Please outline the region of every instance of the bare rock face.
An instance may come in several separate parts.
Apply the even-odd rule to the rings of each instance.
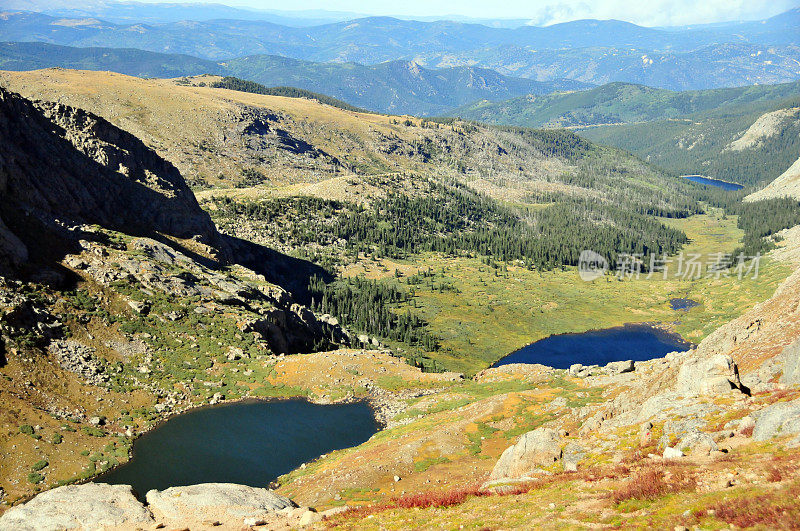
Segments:
[[[780,380],[780,383],[790,385],[800,385],[800,340],[798,340],[784,349],[780,356],[783,362],[782,373]]]
[[[25,262],[28,257],[28,252],[27,248],[21,240],[3,223],[2,219],[0,219],[0,261],[3,267],[8,268],[16,267]],[[0,189],[0,196],[3,195],[2,189]]]
[[[0,253],[10,265],[24,261],[31,246],[40,244],[23,230],[32,218],[44,226],[95,224],[133,234],[165,234],[179,238],[196,238],[210,245],[221,246],[222,241],[208,214],[203,211],[179,171],[132,135],[85,111],[54,103],[33,102],[0,88],[0,219]]]
[[[211,483],[180,487],[169,488],[163,491],[152,490],[145,495],[150,508],[158,518],[177,519],[185,518],[189,515],[198,520],[206,520],[229,521],[235,519],[256,518],[263,517],[280,510],[296,508],[296,504],[289,499],[267,489],[250,487],[242,485],[219,483]]]
[[[790,436],[800,434],[800,399],[789,402],[779,402],[772,405],[757,413],[757,417],[753,431],[753,439],[757,441],[764,441],[772,438]],[[800,437],[796,437],[792,443],[794,445],[800,444]]]
[[[549,466],[562,459],[562,449],[561,438],[556,430],[547,428],[538,428],[523,435],[516,444],[508,448],[504,451],[492,472],[489,479],[494,480],[505,478],[520,478],[530,476],[537,468]]]
[[[28,256],[28,250],[24,244],[5,224],[0,218],[0,268],[9,269],[18,266],[26,260]],[[6,197],[7,192],[7,182],[8,178],[6,174],[0,171],[0,198]]]
[[[151,514],[134,496],[130,486],[87,483],[82,485],[72,485],[60,487],[40,494],[25,504],[11,508],[0,518],[0,531],[46,531],[68,529],[97,529],[126,526],[130,528],[141,527],[155,523]]]
[[[621,374],[635,371],[635,362],[631,360],[626,360],[624,361],[619,361],[608,363],[605,367],[606,372],[610,374]]]
[[[738,369],[730,356],[720,354],[706,359],[700,358],[688,359],[682,364],[678,376],[677,393],[683,396],[713,396],[733,392],[738,392],[742,390],[742,385],[739,378]]]
[[[83,240],[79,242],[84,251],[79,255],[69,255],[69,264],[100,284],[107,285],[117,280],[134,279],[147,289],[182,298],[195,297],[204,302],[225,306],[242,314],[237,324],[243,333],[256,332],[269,344],[271,350],[276,353],[310,352],[317,346],[331,343],[350,344],[349,333],[338,324],[319,318],[310,309],[295,302],[292,294],[277,286],[255,285],[245,280],[224,274],[195,261],[188,255],[150,238],[140,237],[132,240],[131,245],[138,255],[125,254],[93,242]],[[137,313],[147,313],[150,306],[140,301],[128,301],[129,307]],[[256,278],[257,274],[240,266],[238,270],[246,278]],[[171,273],[176,266],[184,271],[180,276]],[[83,370],[75,370],[74,364],[66,369],[86,375]],[[201,305],[193,310],[199,313],[208,310]],[[164,316],[177,321],[181,315]]]

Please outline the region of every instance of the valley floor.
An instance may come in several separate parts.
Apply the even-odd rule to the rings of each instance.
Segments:
[[[415,297],[397,311],[414,310],[429,322],[433,335],[441,339],[442,349],[425,353],[449,369],[472,375],[513,351],[550,335],[579,332],[641,322],[652,323],[678,333],[688,341],[698,343],[715,329],[771,295],[790,270],[786,265],[772,259],[762,259],[757,279],[746,275],[742,280],[707,276],[683,278],[672,275],[666,279],[660,275],[619,278],[611,276],[592,282],[581,281],[576,268],[542,272],[503,263],[487,264],[480,258],[457,258],[428,254],[410,261],[365,260],[346,268],[342,274],[351,277],[360,276],[414,290]],[[683,250],[683,256],[701,255],[704,266],[719,253],[732,253],[743,233],[736,226],[736,219],[718,214],[665,221],[686,232],[691,242]],[[671,310],[670,301],[673,297],[691,299],[699,304],[688,311]],[[411,284],[409,277],[430,272],[422,282]],[[403,344],[393,344],[394,349],[403,349]]]

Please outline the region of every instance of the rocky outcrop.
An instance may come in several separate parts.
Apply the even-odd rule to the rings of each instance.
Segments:
[[[608,363],[605,367],[606,372],[610,374],[621,374],[635,371],[635,365],[634,361],[630,360],[626,360],[624,361],[619,361]]]
[[[783,384],[790,385],[800,385],[800,340],[797,340],[783,350],[780,356],[780,360],[782,363],[782,373],[779,381]]]
[[[33,339],[37,342],[43,343],[63,335],[63,325],[49,310],[42,301],[21,292],[21,284],[14,281],[7,280],[0,277],[0,338],[12,342],[19,337],[25,337],[29,340]]]
[[[109,381],[109,377],[106,373],[105,367],[106,363],[95,355],[95,349],[84,345],[74,340],[58,340],[50,343],[48,347],[48,351],[57,361],[62,368],[68,371],[78,374],[87,382],[94,385],[102,385]]]
[[[523,435],[516,444],[508,448],[504,451],[489,478],[492,481],[508,478],[520,478],[529,477],[543,467],[551,466],[562,458],[562,447],[561,438],[556,430],[548,428],[538,428]]]
[[[569,368],[567,373],[571,376],[581,378],[585,378],[594,375],[598,371],[599,367],[598,365],[586,366],[579,364],[572,364]]]
[[[197,313],[211,312],[218,307],[223,307],[239,316],[237,325],[242,333],[256,333],[266,342],[274,353],[289,353],[310,352],[317,347],[333,344],[346,345],[350,343],[350,336],[335,319],[320,317],[306,307],[297,303],[290,293],[278,286],[266,284],[266,278],[238,265],[238,276],[224,274],[161,242],[140,236],[132,240],[128,250],[112,249],[95,241],[79,240],[82,253],[68,256],[65,261],[67,265],[100,284],[107,285],[117,281],[135,281],[148,290],[160,292],[172,297],[193,298],[200,301],[192,310]],[[129,301],[129,305],[135,313],[146,313],[149,309],[146,301]],[[173,320],[181,319],[181,315],[164,315],[163,318]]]
[[[66,529],[100,529],[110,527],[122,528],[124,526],[131,528],[153,525],[154,521],[151,514],[135,497],[130,486],[97,484],[90,484],[64,486],[40,494],[28,502],[10,509],[0,517],[0,531],[52,531]]]
[[[701,358],[691,358],[684,361],[678,375],[677,393],[684,396],[693,396],[697,395],[712,396],[742,390],[742,386],[737,367],[730,356],[720,354],[707,359]]]
[[[783,261],[791,263],[794,271],[776,290],[771,298],[758,304],[741,316],[722,326],[713,332],[700,343],[696,351],[698,357],[709,358],[719,354],[728,355],[734,359],[743,374],[750,374],[765,361],[776,356],[791,343],[792,339],[800,336],[800,271],[797,267],[800,262],[800,232],[792,232],[783,243],[783,247],[778,251],[773,251],[775,256],[780,252]]]
[[[298,507],[291,500],[266,489],[226,483],[211,483],[182,487],[174,487],[161,491],[153,490],[147,493],[146,499],[150,509],[159,519],[178,520],[187,515],[193,515],[194,518],[202,520],[230,521],[231,519],[266,518],[275,511]]]
[[[764,188],[746,197],[745,201],[750,202],[785,197],[791,197],[796,199],[800,199],[800,158],[798,158],[787,170]]]
[[[7,266],[22,263],[31,247],[41,244],[28,229],[28,221],[33,219],[49,228],[89,223],[134,234],[165,234],[184,239],[195,238],[220,248],[224,245],[209,216],[201,208],[178,170],[132,135],[85,111],[56,103],[33,102],[0,88],[0,219],[0,248]]]
[[[695,429],[689,431],[679,442],[676,448],[687,455],[702,456],[708,456],[711,452],[719,450],[716,442],[708,433],[702,432]]]
[[[800,399],[789,402],[778,402],[758,412],[753,431],[753,439],[759,441],[763,441],[777,437],[796,436],[800,433]],[[794,439],[793,444],[800,444],[800,436]]]
[[[28,251],[25,245],[14,233],[10,231],[0,217],[0,272],[3,270],[9,270],[18,266],[24,262],[28,256]],[[6,197],[7,189],[8,175],[0,170],[0,198]]]
[[[0,267],[6,270],[10,270],[19,266],[27,260],[28,256],[28,249],[24,244],[15,234],[11,232],[0,218]],[[0,196],[4,195],[2,189],[0,189]]]
[[[216,527],[223,529],[237,529],[266,524],[272,528],[297,528],[320,520],[323,516],[308,508],[300,508],[289,499],[266,489],[233,484],[204,484],[149,491],[146,505],[136,499],[130,486],[88,483],[61,487],[40,494],[28,502],[10,509],[0,517],[0,531],[52,531],[68,529],[131,529],[177,527],[196,529]]]

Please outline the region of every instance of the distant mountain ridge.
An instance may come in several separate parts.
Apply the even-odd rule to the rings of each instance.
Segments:
[[[772,181],[785,172],[797,159],[800,152],[800,85],[795,83],[776,87],[752,87],[743,89],[740,97],[729,101],[737,103],[669,119],[584,129],[580,135],[593,141],[625,149],[661,167],[679,174],[700,174],[745,185],[761,185]],[[758,94],[763,89],[764,98],[750,97]],[[770,89],[775,91],[768,97]]]
[[[265,21],[219,19],[200,22],[114,24],[96,18],[70,19],[29,12],[7,13],[0,20],[0,38],[7,41],[38,41],[80,47],[104,46],[134,48],[165,53],[180,53],[217,61],[253,55],[276,55],[317,62],[373,64],[396,60],[413,61],[427,67],[465,66],[495,69],[502,74],[547,81],[564,77],[598,85],[612,81],[636,82],[671,89],[694,89],[790,81],[800,78],[800,35],[793,28],[800,27],[800,8],[763,21],[733,24],[717,28],[670,30],[647,28],[619,21],[580,20],[547,27],[494,28],[477,24],[445,21],[425,22],[373,17],[304,28],[284,26]]]
[[[358,106],[390,113],[424,115],[442,114],[462,104],[480,99],[500,100],[512,95],[531,94],[545,94],[557,91],[570,91],[588,89],[591,84],[563,79],[546,82],[505,76],[489,69],[462,66],[439,69],[427,69],[412,61],[399,60],[367,66],[350,63],[315,63],[273,56],[262,56],[238,58],[224,63],[225,70],[236,76],[265,84],[297,86],[343,100]]]
[[[739,106],[761,101],[776,101],[800,94],[800,82],[782,84],[677,92],[640,85],[616,82],[580,92],[551,94],[540,96],[523,96],[499,102],[481,101],[453,111],[452,116],[488,123],[532,127],[582,127],[643,122],[679,118],[689,114],[732,106]]]
[[[99,48],[78,48],[31,42],[0,43],[0,70],[29,70],[56,67],[91,70],[106,70],[141,77],[158,77],[167,78],[205,74],[237,77],[269,86],[290,86],[336,98],[354,106],[380,112],[421,115],[441,114],[454,108],[481,99],[500,100],[523,94],[544,94],[555,91],[581,90],[592,86],[582,82],[567,80],[543,82],[500,75],[492,70],[468,67],[457,67],[445,69],[427,69],[409,61],[396,61],[369,66],[347,63],[317,63],[269,55],[251,56],[218,63],[181,54],[164,54],[133,49]]]

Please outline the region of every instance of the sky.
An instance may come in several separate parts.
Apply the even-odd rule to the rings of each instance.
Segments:
[[[265,9],[289,9],[294,10],[317,9],[354,12],[374,15],[435,16],[454,14],[476,18],[504,18],[529,19],[531,24],[544,25],[587,18],[624,20],[646,26],[689,25],[739,20],[754,20],[766,18],[800,5],[799,0],[560,0],[505,0],[501,1],[449,0],[408,0],[398,1],[332,0],[294,0],[289,6],[285,1],[265,0],[215,0],[219,3]]]

